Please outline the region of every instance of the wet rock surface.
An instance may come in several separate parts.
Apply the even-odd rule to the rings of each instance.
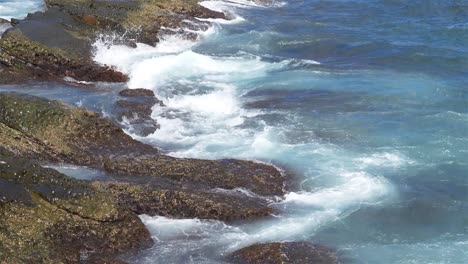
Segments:
[[[272,213],[272,209],[267,206],[267,202],[259,199],[244,197],[240,198],[227,196],[218,194],[192,190],[170,189],[159,189],[147,184],[134,184],[119,182],[112,182],[108,183],[98,182],[92,184],[99,189],[108,190],[113,194],[121,205],[130,208],[135,214],[144,214],[152,216],[158,215],[179,218],[189,218],[210,219],[226,221],[233,221],[268,216]]]
[[[285,176],[272,166],[248,161],[232,160],[218,160],[180,159],[163,155],[158,149],[135,140],[124,132],[117,124],[93,112],[51,100],[17,93],[0,92],[0,263],[124,263],[116,256],[151,246],[152,241],[149,233],[136,214],[159,215],[178,218],[194,218],[233,221],[269,216],[273,213],[266,199],[259,197],[239,196],[213,192],[215,188],[230,189],[243,188],[260,195],[270,196],[283,195]],[[0,21],[0,25],[10,26],[0,38],[0,85],[42,81],[126,82],[128,77],[110,66],[96,64],[92,59],[92,45],[96,39],[108,34],[126,35],[112,42],[133,46],[139,41],[154,46],[158,41],[158,34],[184,33],[184,30],[174,31],[168,29],[183,26],[195,31],[209,25],[202,22],[192,23],[195,18],[225,18],[224,14],[209,10],[199,5],[197,0],[135,0],[129,1],[107,0],[45,0],[47,11],[30,14],[23,20]],[[153,133],[160,127],[151,117],[152,107],[164,107],[163,102],[156,98],[152,91],[144,89],[126,89],[118,94],[123,98],[117,102],[117,120],[122,123],[128,122],[136,134],[143,136]],[[65,163],[103,170],[115,177],[113,182],[88,182],[70,178],[54,170],[41,167],[45,163]],[[188,39],[198,37],[193,33],[185,32]]]
[[[145,89],[127,89],[119,92],[119,95],[126,99],[117,101],[116,104],[118,108],[117,113],[117,120],[128,128],[130,132],[140,136],[147,136],[153,133],[159,128],[159,124],[151,116],[153,107],[164,107],[163,102],[156,98],[153,91]]]
[[[138,217],[126,208],[121,206],[106,192],[100,191],[86,182],[69,178],[53,170],[43,168],[36,164],[20,158],[0,147],[0,262],[5,263],[79,263],[94,255],[116,254],[151,246],[152,242],[150,235]]]
[[[295,264],[334,264],[339,263],[336,253],[329,249],[323,246],[309,243],[307,242],[286,242],[284,243],[276,243],[258,244],[244,248],[233,253],[229,257],[229,261],[233,263],[244,264],[284,264],[288,263]]]
[[[272,166],[247,161],[231,160],[214,161],[191,159],[179,159],[162,155],[154,148],[134,140],[123,132],[116,124],[92,112],[55,101],[13,92],[0,93],[0,206],[0,259],[12,263],[33,262],[74,263],[92,261],[113,263],[116,254],[148,246],[152,243],[148,232],[141,223],[136,214],[159,215],[178,218],[194,218],[233,221],[269,216],[272,212],[267,200],[253,197],[241,197],[211,192],[213,188],[232,189],[242,187],[263,195],[282,195],[283,176]],[[63,162],[103,169],[113,175],[121,175],[119,182],[86,182],[69,178],[51,169],[46,169],[29,160],[44,162]],[[15,255],[18,250],[23,254]]]
[[[215,161],[192,159],[179,159],[160,154],[157,149],[134,140],[120,129],[117,125],[93,112],[60,103],[32,96],[15,93],[0,93],[0,123],[9,128],[0,139],[0,143],[4,144],[11,151],[19,155],[46,161],[63,162],[79,165],[85,165],[104,170],[114,175],[131,176],[147,176],[168,178],[177,182],[195,183],[204,185],[207,189],[218,188],[232,189],[240,187],[247,189],[261,195],[280,195],[284,193],[283,187],[284,177],[277,169],[271,166],[248,161],[230,160],[219,160]],[[23,144],[15,144],[15,137],[19,138]]]
[[[158,42],[157,35],[162,26],[176,28],[187,20],[192,20],[196,17],[225,17],[222,13],[215,12],[200,6],[196,0],[185,1],[175,0],[143,0],[125,1],[103,0],[45,0],[47,8],[45,12],[30,14],[23,20],[13,20],[13,28],[7,30],[0,40],[0,63],[16,72],[30,71],[35,72],[40,71],[59,78],[67,77],[82,81],[124,82],[128,79],[125,75],[105,65],[97,65],[91,59],[92,45],[99,36],[113,33],[120,36],[126,36],[113,41],[133,46],[138,42],[154,45]],[[17,82],[25,74],[18,74]],[[0,79],[2,83],[14,81]],[[44,74],[35,77],[48,77]]]

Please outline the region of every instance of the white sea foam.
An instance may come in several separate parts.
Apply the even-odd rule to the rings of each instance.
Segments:
[[[240,95],[245,93],[250,83],[284,67],[313,66],[321,63],[311,60],[286,60],[276,63],[268,63],[255,56],[240,53],[235,56],[215,56],[196,52],[196,43],[176,34],[163,37],[156,47],[140,44],[135,48],[113,45],[101,40],[95,44],[97,62],[114,66],[129,75],[128,87],[133,88],[151,88],[164,102],[167,107],[154,107],[152,115],[162,128],[147,137],[133,136],[141,140],[152,143],[166,150],[171,156],[217,159],[222,157],[281,161],[304,172],[304,182],[318,179],[323,184],[314,188],[304,187],[304,191],[289,193],[281,200],[269,200],[279,213],[275,218],[238,227],[226,225],[220,222],[193,219],[173,220],[161,217],[141,217],[157,241],[161,242],[152,252],[149,263],[160,257],[166,247],[170,252],[171,241],[178,241],[178,254],[191,254],[195,251],[216,247],[215,252],[228,252],[244,246],[259,242],[305,239],[327,225],[344,217],[363,206],[379,204],[393,198],[395,193],[391,183],[382,176],[369,173],[366,168],[378,166],[402,166],[406,161],[403,155],[392,153],[379,153],[361,157],[352,152],[343,150],[336,146],[322,144],[318,140],[296,144],[288,143],[279,135],[291,128],[279,126],[275,127],[259,121],[257,126],[245,125],[263,113],[258,110],[244,109]],[[260,8],[259,4],[245,1],[211,1],[202,3],[205,7],[218,11],[235,13],[236,8]],[[209,32],[201,35],[200,40],[214,36],[219,27],[214,25]],[[241,190],[243,195],[256,196],[248,190]]]
[[[22,1],[14,0],[5,0],[0,2],[0,18],[9,20],[12,18],[21,19],[25,17],[29,13],[31,13],[44,10],[45,6],[43,0],[20,0]]]
[[[375,153],[369,156],[358,158],[357,157],[356,161],[362,163],[359,165],[363,168],[372,167],[370,166],[377,167],[387,167],[398,168],[407,165],[415,164],[413,163],[415,162],[411,160],[404,156],[400,153],[394,153],[384,152],[382,153]]]

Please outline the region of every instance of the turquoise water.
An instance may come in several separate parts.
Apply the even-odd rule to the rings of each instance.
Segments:
[[[134,49],[100,41],[96,42],[96,61],[116,66],[130,76],[129,88],[152,88],[168,107],[154,109],[153,115],[161,125],[161,129],[148,137],[138,139],[160,147],[171,156],[213,159],[227,157],[259,160],[283,167],[297,176],[298,188],[273,205],[279,212],[274,220],[228,225],[213,221],[181,220],[141,216],[157,240],[155,248],[129,259],[138,263],[219,263],[221,256],[243,246],[262,241],[310,241],[322,243],[335,249],[346,263],[468,263],[468,1],[337,0],[321,1],[304,0],[257,4],[246,1],[224,2],[219,1],[203,2],[206,7],[230,13],[235,21],[217,21],[213,27],[201,29],[198,43],[187,40],[180,34],[162,36],[162,43],[155,48],[140,44]],[[105,91],[84,93],[78,98],[60,90],[49,95],[96,109],[106,109]]]

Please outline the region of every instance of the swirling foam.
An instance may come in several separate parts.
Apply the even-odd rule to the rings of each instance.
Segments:
[[[5,0],[0,3],[0,18],[9,20],[12,18],[20,19],[25,18],[28,13],[32,13],[38,11],[44,11],[45,7],[44,1],[40,0],[24,0],[20,1],[14,0]]]

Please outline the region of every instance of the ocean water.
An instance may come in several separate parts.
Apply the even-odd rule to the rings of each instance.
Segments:
[[[316,0],[260,1],[234,0],[230,1],[207,1],[200,3],[211,9],[226,12],[233,20],[213,20],[211,26],[187,29],[200,35],[197,41],[188,40],[182,32],[160,36],[161,42],[155,47],[139,44],[136,49],[112,44],[113,36],[105,36],[95,43],[95,62],[114,66],[130,76],[129,88],[151,88],[168,107],[154,107],[153,116],[161,125],[161,129],[146,137],[131,136],[158,147],[171,156],[215,159],[228,157],[261,161],[282,167],[297,177],[298,188],[270,204],[278,211],[273,219],[232,224],[194,219],[175,220],[162,217],[140,216],[152,233],[156,243],[155,247],[127,260],[136,263],[220,263],[224,255],[254,243],[272,241],[312,241],[334,248],[345,263],[468,263],[468,0],[412,0]],[[74,93],[64,88],[45,89],[34,92],[95,109],[106,109],[106,94],[114,93],[112,85],[98,92]],[[17,16],[23,16],[24,10],[21,6]],[[236,190],[251,196],[247,190]]]
[[[42,11],[45,9],[45,5],[44,1],[40,0],[0,0],[0,18],[8,20],[12,18],[21,19],[25,17],[28,13],[32,13],[38,11]]]

